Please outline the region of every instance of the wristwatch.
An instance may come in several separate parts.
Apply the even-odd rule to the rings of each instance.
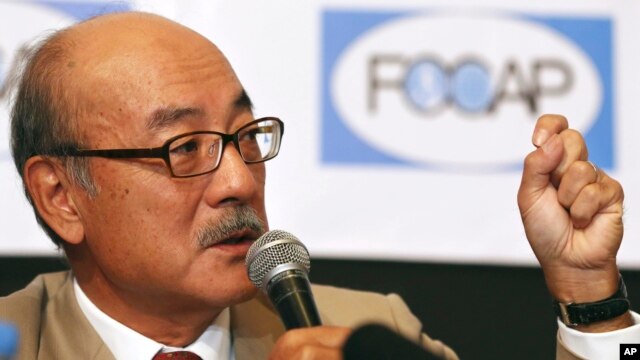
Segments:
[[[630,303],[628,299],[626,287],[621,275],[619,278],[618,290],[610,297],[600,301],[580,304],[572,303],[562,303],[554,300],[553,305],[555,313],[564,324],[571,327],[593,323],[614,318],[623,314],[630,309]]]

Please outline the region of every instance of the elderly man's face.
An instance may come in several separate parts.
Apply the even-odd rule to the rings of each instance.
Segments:
[[[95,274],[77,274],[91,293],[113,294],[130,302],[153,301],[153,306],[165,304],[168,308],[218,306],[222,308],[249,298],[256,292],[245,275],[244,258],[251,241],[261,234],[245,229],[229,234],[233,241],[205,247],[198,240],[198,233],[229,218],[238,206],[253,209],[266,228],[264,201],[265,164],[246,165],[232,144],[227,145],[218,169],[206,175],[183,179],[172,178],[163,161],[156,159],[91,159],[91,173],[99,190],[96,198],[78,195],[77,205],[82,216],[87,247],[93,258],[83,260],[95,263]],[[254,119],[250,108],[243,97],[243,88],[226,59],[212,44],[190,30],[158,20],[140,24],[132,21],[124,26],[110,26],[107,33],[99,26],[85,26],[74,55],[71,73],[77,75],[78,103],[81,109],[79,125],[82,137],[91,149],[141,148],[161,146],[165,140],[180,134],[200,130],[209,130],[230,133]]]

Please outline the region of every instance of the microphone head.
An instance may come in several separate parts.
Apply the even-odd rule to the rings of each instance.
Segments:
[[[298,238],[287,232],[280,230],[273,230],[265,233],[252,244],[246,256],[245,262],[249,277],[253,284],[264,291],[266,291],[266,286],[273,277],[282,271],[293,269],[302,270],[307,274],[310,270],[310,257],[306,248]]]

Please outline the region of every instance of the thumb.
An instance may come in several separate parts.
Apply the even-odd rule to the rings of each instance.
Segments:
[[[539,199],[550,184],[551,180],[551,174],[561,162],[563,156],[564,150],[561,138],[558,134],[554,134],[540,147],[529,154],[525,160],[521,184],[518,193],[518,204],[523,214]]]

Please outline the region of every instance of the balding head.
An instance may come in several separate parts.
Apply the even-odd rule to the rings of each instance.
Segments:
[[[152,68],[163,56],[177,60],[181,58],[193,58],[193,53],[212,53],[224,62],[224,57],[211,42],[199,34],[188,28],[160,16],[144,13],[117,13],[98,17],[76,25],[64,33],[69,42],[74,44],[70,55],[74,59],[73,67],[87,72],[87,75],[98,78],[104,76],[116,77],[121,74],[128,76],[141,71],[160,70]],[[169,69],[171,64],[165,64],[163,70]]]
[[[66,64],[70,78],[69,82],[80,107],[84,106],[89,108],[81,109],[83,115],[90,115],[86,122],[79,122],[79,136],[86,140],[89,136],[87,127],[104,126],[102,114],[91,114],[91,108],[98,102],[115,101],[125,114],[128,107],[138,110],[150,97],[149,89],[162,89],[177,82],[197,81],[210,76],[232,76],[235,80],[235,75],[223,54],[207,39],[190,29],[160,16],[144,13],[118,13],[99,17],[77,25],[64,34],[72,45],[69,52],[70,61]],[[114,119],[106,119],[110,127]],[[162,99],[167,103],[171,103],[172,99]],[[212,70],[221,74],[211,74]],[[161,92],[154,96],[164,96]]]
[[[223,70],[233,73],[222,53],[208,40],[192,30],[160,16],[146,13],[131,12],[109,14],[96,17],[56,32],[46,38],[34,47],[28,56],[18,88],[12,110],[11,123],[11,146],[15,164],[22,177],[25,163],[29,157],[40,154],[45,155],[69,148],[94,148],[101,144],[90,141],[90,132],[112,126],[109,121],[92,111],[96,103],[116,99],[123,114],[126,106],[133,107],[140,106],[134,95],[145,94],[148,88],[164,86],[158,82],[160,75],[180,74],[188,66],[199,66],[198,59],[209,61],[213,58],[225,65]],[[65,165],[71,182],[81,187],[91,196],[95,196],[99,189],[91,177],[89,164],[86,158],[60,157],[61,163]],[[60,245],[61,239],[41,218],[36,208],[36,218],[56,244]],[[164,76],[163,81],[168,84],[173,80]],[[25,188],[26,195],[31,202],[29,190]],[[189,61],[180,61],[183,55]]]

